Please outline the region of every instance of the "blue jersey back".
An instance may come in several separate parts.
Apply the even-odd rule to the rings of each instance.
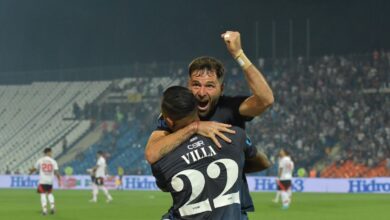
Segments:
[[[211,140],[200,135],[196,135],[179,146],[152,166],[153,174],[156,178],[157,183],[160,188],[171,193],[173,201],[173,219],[191,219],[236,220],[241,218],[241,213],[240,190],[243,183],[242,179],[245,155],[249,148],[253,150],[253,146],[248,146],[245,133],[241,128],[233,127],[237,134],[229,136],[232,140],[232,144],[224,143],[222,149],[217,149]]]
[[[229,96],[221,96],[213,112],[212,112],[206,117],[201,118],[202,121],[215,121],[223,123],[232,124],[230,125],[241,127],[239,128],[245,129],[245,122],[249,121],[253,119],[252,117],[245,117],[239,114],[239,108],[242,102],[248,98],[247,96],[237,96],[233,97]],[[241,193],[241,205],[243,211],[254,211],[254,206],[249,191],[249,189],[245,175],[243,172],[242,177],[244,184],[242,184]],[[157,126],[156,130],[164,130],[173,133],[171,131],[162,117],[159,117]],[[220,143],[225,142],[221,141]]]

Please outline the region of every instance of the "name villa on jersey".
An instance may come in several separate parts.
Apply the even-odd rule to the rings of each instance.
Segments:
[[[190,140],[190,143],[192,144],[187,145],[187,149],[192,150],[181,156],[181,157],[188,165],[192,163],[196,162],[202,159],[209,157],[211,157],[217,154],[211,145],[207,146],[205,144],[203,140],[195,141],[199,138],[195,137]]]

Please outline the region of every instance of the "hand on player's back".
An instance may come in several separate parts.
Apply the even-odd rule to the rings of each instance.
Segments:
[[[230,129],[231,125],[212,121],[200,121],[198,127],[197,135],[198,134],[209,138],[218,146],[216,147],[221,148],[221,144],[219,142],[217,138],[217,136],[229,143],[231,143],[231,139],[228,138],[224,133],[236,134],[234,130]]]

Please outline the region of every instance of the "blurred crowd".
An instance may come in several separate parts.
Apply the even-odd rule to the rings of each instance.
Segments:
[[[288,60],[277,60],[272,64],[271,71],[265,73],[275,95],[275,105],[259,119],[249,125],[250,134],[259,147],[263,148],[270,156],[275,155],[278,149],[282,147],[290,150],[298,167],[302,167],[308,170],[323,158],[328,164],[334,161],[341,163],[348,160],[371,167],[375,166],[385,159],[390,157],[390,91],[385,89],[390,89],[390,52],[379,52],[375,51],[372,55],[327,56],[308,62],[301,57],[292,62]],[[337,155],[330,157],[333,149],[338,150]]]

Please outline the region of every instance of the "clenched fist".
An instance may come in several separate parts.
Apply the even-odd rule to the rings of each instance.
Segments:
[[[236,31],[226,31],[225,33],[221,34],[221,38],[223,38],[228,50],[233,57],[235,58],[239,55],[241,50],[242,50],[241,44],[240,33]]]

